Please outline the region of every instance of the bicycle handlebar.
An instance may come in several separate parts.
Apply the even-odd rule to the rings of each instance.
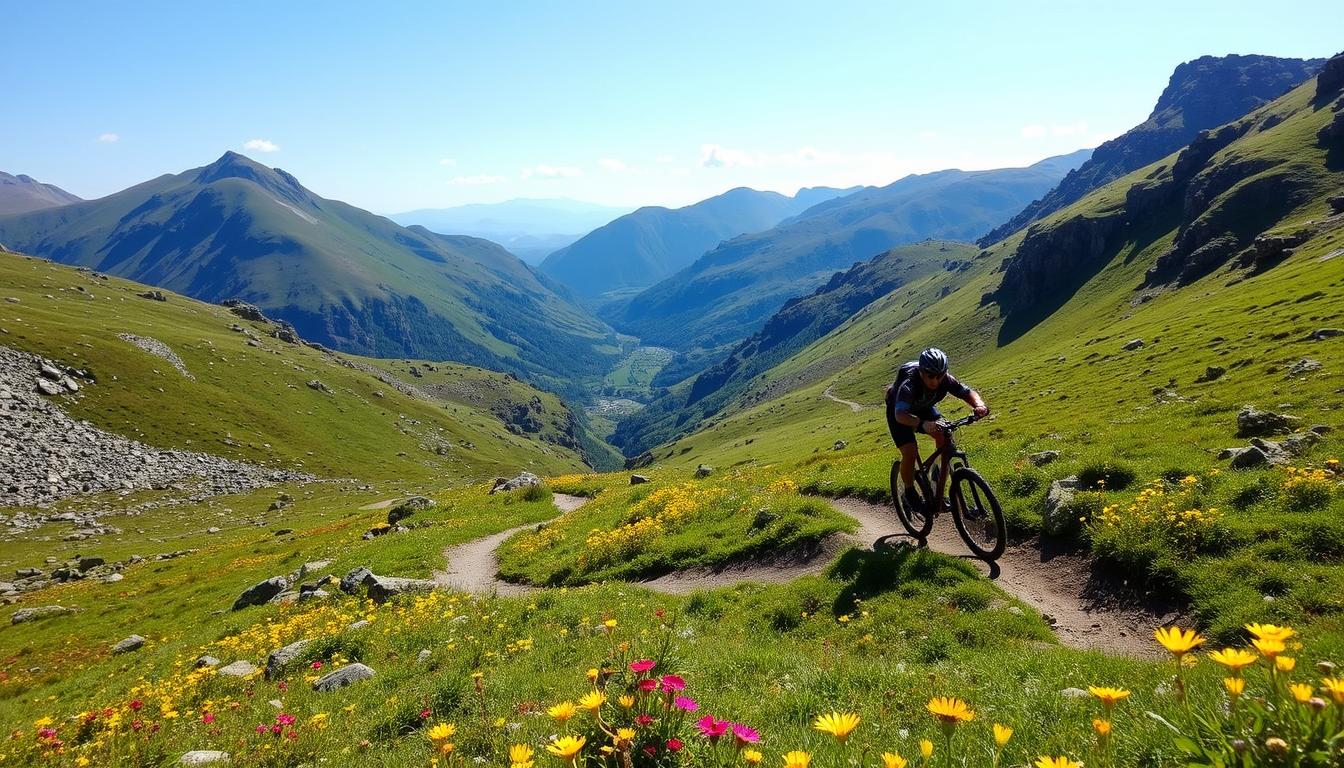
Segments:
[[[943,421],[942,425],[945,430],[949,432],[954,431],[959,428],[973,423],[981,418],[973,413],[956,421],[952,422]]]

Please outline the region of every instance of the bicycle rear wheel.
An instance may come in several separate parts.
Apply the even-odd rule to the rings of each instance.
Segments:
[[[987,482],[971,467],[960,467],[951,473],[953,500],[953,519],[957,530],[971,551],[983,559],[993,561],[1002,554],[1006,546],[1006,525],[999,502]]]
[[[927,512],[925,508],[917,509],[908,509],[904,497],[904,486],[900,477],[900,458],[892,464],[890,479],[890,489],[894,507],[903,526],[911,536],[922,542],[926,539],[932,527],[933,519]],[[915,475],[918,482],[923,479],[917,471]]]

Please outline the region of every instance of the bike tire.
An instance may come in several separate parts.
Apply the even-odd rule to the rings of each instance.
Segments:
[[[910,535],[922,543],[926,540],[933,526],[933,517],[924,510],[907,510],[905,506],[903,487],[900,476],[900,458],[892,463],[890,479],[890,487],[892,502],[899,520]],[[920,473],[916,473],[917,479]]]
[[[953,500],[953,518],[956,529],[970,550],[984,560],[993,561],[1003,554],[1006,547],[1006,524],[998,499],[987,482],[978,472],[969,467],[960,467],[951,473]]]

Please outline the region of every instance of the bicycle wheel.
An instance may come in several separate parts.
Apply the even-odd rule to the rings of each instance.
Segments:
[[[890,479],[890,489],[894,507],[903,526],[911,536],[922,542],[926,539],[932,527],[933,519],[923,508],[914,510],[907,509],[904,497],[904,485],[900,477],[900,458],[892,464]],[[917,481],[924,479],[916,472]]]
[[[951,474],[953,498],[953,517],[956,528],[967,545],[976,555],[986,560],[995,560],[1002,554],[1006,546],[1006,525],[999,502],[988,484],[979,473],[969,467],[960,467]]]

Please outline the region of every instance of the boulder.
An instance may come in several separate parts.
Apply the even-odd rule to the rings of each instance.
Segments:
[[[237,299],[228,299],[222,302],[222,305],[229,308],[232,313],[246,320],[257,322],[268,323],[269,319],[255,306]]]
[[[1320,440],[1320,435],[1313,431],[1308,431],[1303,433],[1291,435],[1283,439],[1280,445],[1285,452],[1291,456],[1296,457],[1302,455],[1309,448]]]
[[[426,649],[422,649],[417,656],[417,663],[422,665],[427,663],[430,659],[432,655],[430,650]]]
[[[222,663],[219,659],[215,657],[207,655],[203,655],[196,660],[194,664],[195,668],[212,668],[217,667]]]
[[[360,566],[348,572],[340,581],[340,589],[347,594],[356,594],[360,588],[365,585],[366,580],[373,577],[372,571],[366,567]]]
[[[1344,329],[1330,328],[1321,328],[1313,331],[1307,338],[1308,341],[1321,341],[1326,339],[1340,336],[1344,336]],[[1343,196],[1340,200],[1344,200]]]
[[[249,662],[243,660],[239,660],[222,667],[217,670],[218,675],[243,678],[253,676],[257,671],[257,667]]]
[[[236,611],[251,606],[264,604],[284,591],[289,586],[286,578],[277,576],[257,584],[243,592],[236,600],[231,609]]]
[[[314,641],[310,639],[303,639],[295,642],[273,651],[268,654],[265,667],[265,678],[274,679],[282,675],[287,667],[292,664],[300,658],[305,648]]]
[[[1291,432],[1301,420],[1297,417],[1265,411],[1261,411],[1250,405],[1245,405],[1238,414],[1237,419],[1238,428],[1237,437],[1254,437]]]
[[[1031,464],[1038,467],[1046,465],[1056,460],[1060,456],[1060,451],[1056,450],[1047,450],[1027,455],[1028,460]]]
[[[375,676],[375,671],[362,663],[352,663],[321,677],[313,683],[313,690],[319,692],[331,691],[357,682],[369,679]]]
[[[314,590],[300,592],[298,596],[298,603],[306,602],[311,600],[322,599],[330,597],[330,593],[321,589],[312,589]]]
[[[49,396],[53,396],[61,394],[64,390],[59,384],[43,379],[36,380],[36,390],[42,394]]]
[[[644,484],[649,482],[649,478],[646,476],[637,474],[633,474],[630,479],[630,484],[633,485]]]
[[[178,763],[184,766],[198,766],[228,764],[231,758],[229,753],[217,750],[193,750],[182,755]]]
[[[1219,366],[1208,366],[1203,376],[1196,380],[1199,382],[1210,382],[1222,377],[1226,372],[1226,368]]]
[[[82,557],[77,562],[77,566],[80,572],[85,572],[93,568],[101,566],[106,564],[105,558],[99,557]]]
[[[1311,359],[1304,358],[1293,364],[1288,370],[1289,376],[1299,376],[1318,371],[1323,367],[1319,361]]]
[[[1043,532],[1049,535],[1057,536],[1069,533],[1077,529],[1078,523],[1072,510],[1072,502],[1079,483],[1077,476],[1071,476],[1051,482],[1046,499],[1046,508],[1043,515]]]
[[[366,582],[368,597],[376,602],[383,602],[395,595],[412,592],[424,592],[433,590],[438,584],[432,580],[395,577],[388,577],[372,575]]]
[[[490,494],[512,491],[522,488],[527,487],[537,486],[541,484],[540,478],[529,472],[522,472],[521,474],[511,479],[503,480],[497,478],[494,485],[490,491]]]
[[[844,439],[835,441],[832,447],[832,451],[838,451],[842,450],[846,448],[848,444]]]
[[[1123,345],[1122,349],[1126,351],[1131,351],[1139,349],[1143,347],[1145,343],[1142,339],[1137,338],[1131,340]]]
[[[113,645],[110,652],[115,655],[138,650],[145,644],[145,638],[134,634]]]
[[[641,469],[649,466],[654,462],[655,458],[651,451],[646,451],[638,456],[628,459],[624,463],[624,469],[628,470],[637,469]]]
[[[65,615],[76,612],[73,609],[57,605],[47,605],[20,609],[12,615],[11,621],[13,625]]]
[[[694,477],[698,479],[703,479],[713,474],[714,468],[704,464],[699,464],[695,472]]]

